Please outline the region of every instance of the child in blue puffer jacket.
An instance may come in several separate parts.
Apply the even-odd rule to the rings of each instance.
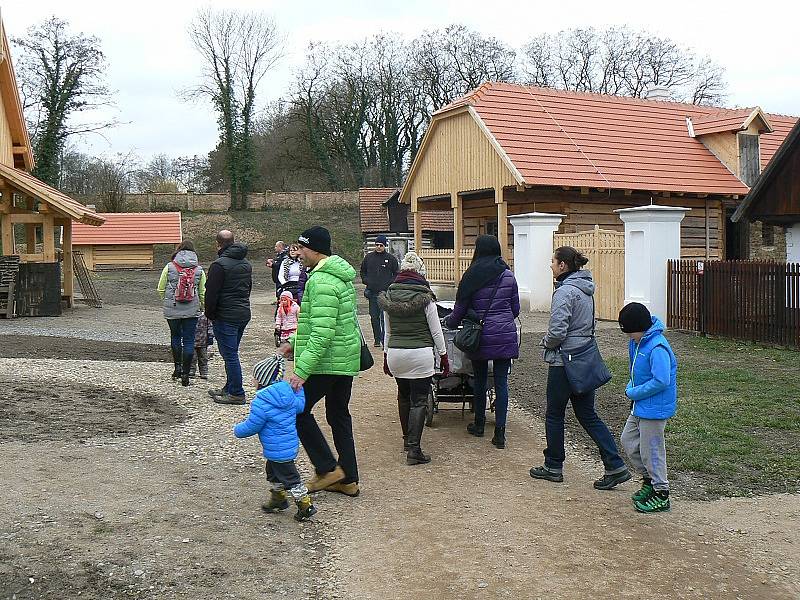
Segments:
[[[668,341],[663,334],[665,327],[659,319],[652,316],[644,305],[634,302],[623,307],[618,318],[621,330],[629,335],[630,379],[626,387],[626,395],[631,401],[631,413],[627,420],[621,435],[621,442],[635,469],[643,475],[642,488],[631,496],[636,511],[648,513],[670,510],[665,443],[665,422],[675,414],[677,406],[677,360]]]
[[[254,365],[253,374],[258,391],[252,401],[248,418],[234,427],[234,434],[238,439],[258,434],[266,460],[266,477],[271,487],[270,501],[262,505],[264,512],[273,513],[289,508],[288,497],[290,494],[297,507],[297,512],[293,517],[298,521],[306,521],[317,511],[302,480],[294,462],[299,450],[299,439],[296,428],[296,416],[304,411],[305,399],[303,389],[295,392],[284,379],[285,361],[282,356],[273,356]]]

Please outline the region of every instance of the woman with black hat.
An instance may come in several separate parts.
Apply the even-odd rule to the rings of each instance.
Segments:
[[[495,397],[495,427],[492,444],[500,449],[505,448],[506,440],[505,433],[508,402],[508,376],[512,359],[519,358],[519,343],[515,319],[521,310],[516,279],[502,257],[498,239],[491,235],[480,235],[477,239],[471,264],[460,281],[456,295],[456,304],[446,323],[448,328],[455,329],[471,310],[483,324],[478,351],[471,356],[474,373],[474,422],[468,425],[467,432],[479,438],[484,435],[488,362],[493,361]]]
[[[629,479],[631,475],[619,453],[614,438],[595,410],[595,392],[576,394],[572,390],[563,365],[560,351],[569,352],[584,347],[594,336],[594,294],[595,286],[590,272],[580,268],[588,264],[588,259],[572,247],[560,247],[554,253],[551,263],[555,284],[551,305],[551,312],[548,330],[541,343],[544,348],[543,358],[549,365],[546,394],[547,400],[545,423],[547,446],[544,451],[544,465],[530,469],[530,477],[556,482],[563,482],[563,463],[565,459],[564,438],[564,422],[567,403],[571,401],[577,420],[597,445],[605,468],[605,475],[594,482],[594,488],[608,490]]]

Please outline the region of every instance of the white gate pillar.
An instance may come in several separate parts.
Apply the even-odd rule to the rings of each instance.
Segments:
[[[514,234],[514,271],[518,286],[521,303],[524,308],[527,304],[530,311],[549,311],[553,287],[553,277],[550,267],[553,251],[553,235],[558,229],[565,215],[535,212],[508,217],[513,226]]]
[[[795,223],[786,229],[786,239],[785,237],[787,262],[790,263],[800,263],[800,223]]]
[[[671,259],[679,259],[681,249],[680,224],[686,214],[691,209],[675,207],[651,205],[647,206],[615,210],[624,223],[625,233],[625,303],[638,302],[647,306],[651,313],[666,322],[667,296],[667,261]]]

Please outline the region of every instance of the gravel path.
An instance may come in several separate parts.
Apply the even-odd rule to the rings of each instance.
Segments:
[[[0,598],[126,598],[206,599],[229,598],[530,598],[641,597],[645,593],[674,598],[796,598],[800,593],[800,496],[782,496],[714,502],[677,500],[671,514],[643,516],[632,512],[628,499],[633,483],[606,494],[591,489],[591,481],[602,469],[579,440],[570,442],[564,485],[532,481],[526,471],[541,460],[543,429],[541,421],[522,408],[525,398],[512,399],[507,450],[498,452],[488,442],[466,436],[460,410],[442,410],[423,442],[435,462],[415,469],[404,465],[392,383],[377,367],[357,378],[352,403],[363,491],[357,499],[322,492],[314,498],[319,510],[313,522],[297,525],[289,515],[263,515],[258,507],[267,494],[258,440],[234,440],[230,427],[246,415],[247,408],[212,405],[204,390],[222,383],[222,362],[215,356],[208,385],[176,386],[169,378],[170,366],[153,362],[0,358],[0,379],[39,390],[51,412],[36,418],[43,429],[55,429],[72,414],[104,401],[91,394],[61,397],[58,390],[107,388],[110,397],[158,397],[173,407],[147,431],[135,435],[71,429],[53,436],[42,434],[34,445],[8,435],[0,445],[4,484],[0,499]],[[159,307],[112,306],[96,311],[83,307],[60,319],[27,319],[0,323],[0,333],[54,335],[118,341],[167,342]],[[271,295],[262,292],[254,297],[254,318],[243,339],[242,360],[245,372],[272,350]],[[301,452],[299,467],[307,476],[309,465]],[[314,411],[326,430],[322,407]],[[128,410],[143,410],[134,402]]]

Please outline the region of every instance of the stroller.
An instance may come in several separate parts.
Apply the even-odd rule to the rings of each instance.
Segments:
[[[431,426],[442,402],[461,403],[462,418],[468,405],[473,412],[474,390],[474,376],[472,363],[465,353],[455,346],[454,341],[458,329],[448,329],[444,324],[444,320],[452,311],[455,304],[451,301],[440,301],[436,303],[439,318],[440,318],[450,364],[450,374],[445,378],[439,373],[434,375],[428,399],[428,408],[426,418],[426,425]],[[494,411],[494,380],[492,368],[490,363],[487,384],[487,401],[490,411]]]

